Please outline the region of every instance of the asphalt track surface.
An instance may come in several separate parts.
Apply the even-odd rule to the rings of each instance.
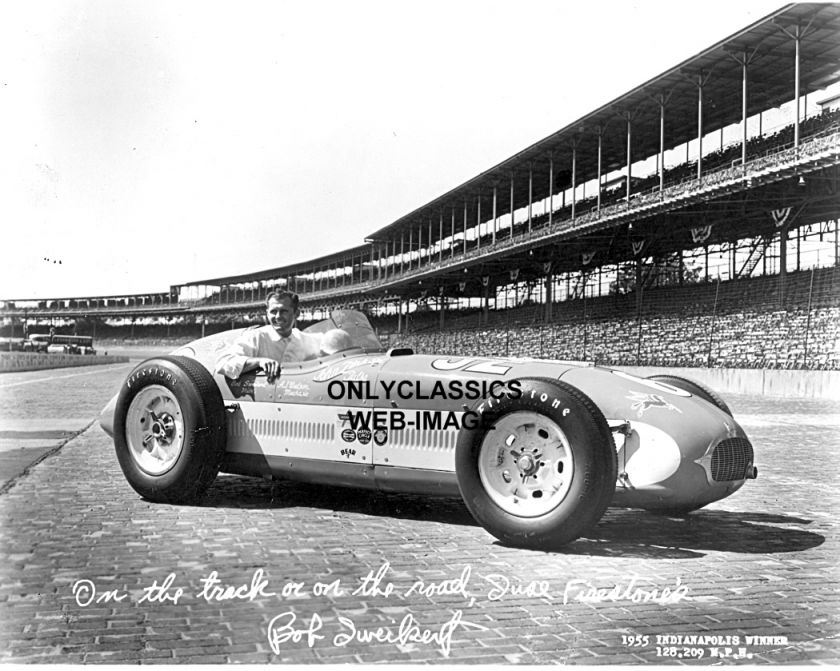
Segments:
[[[592,532],[557,554],[503,547],[474,522],[460,501],[374,493],[221,475],[200,506],[155,505],[140,498],[123,480],[109,439],[93,421],[128,372],[130,364],[0,375],[0,662],[148,663],[353,663],[396,662],[536,664],[745,664],[835,663],[840,661],[839,499],[837,483],[840,403],[728,395],[727,400],[755,444],[760,476],[731,497],[683,518],[612,508]]]

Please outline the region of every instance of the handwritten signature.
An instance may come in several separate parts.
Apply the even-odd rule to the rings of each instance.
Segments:
[[[374,628],[359,627],[353,620],[344,616],[337,616],[337,622],[344,629],[332,636],[332,644],[337,647],[343,647],[355,642],[364,643],[379,642],[400,645],[405,645],[411,643],[436,644],[444,656],[449,656],[455,631],[459,628],[478,630],[487,630],[483,626],[463,620],[462,610],[455,610],[451,618],[437,629],[423,627],[419,621],[410,613],[404,616],[397,627],[378,626]],[[324,619],[317,613],[313,614],[308,624],[301,618],[302,626],[296,626],[298,619],[293,611],[286,611],[275,616],[268,625],[267,636],[270,648],[275,655],[280,655],[281,644],[289,642],[297,643],[304,642],[311,647],[328,636],[317,633],[324,628]]]

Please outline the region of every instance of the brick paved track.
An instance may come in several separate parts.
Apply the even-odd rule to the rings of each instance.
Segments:
[[[18,478],[0,497],[0,660],[7,662],[413,662],[558,663],[698,663],[694,659],[663,657],[669,646],[657,645],[656,635],[740,636],[739,645],[675,646],[675,654],[704,654],[699,663],[827,663],[840,661],[840,592],[837,564],[838,551],[837,436],[840,406],[824,402],[783,401],[741,396],[728,398],[757,447],[760,474],[734,496],[684,519],[611,508],[591,535],[554,554],[505,548],[474,523],[460,501],[380,494],[221,475],[200,507],[147,504],[130,489],[119,470],[109,438],[95,425]],[[61,390],[37,392],[36,384],[21,386],[17,406],[4,410],[16,418],[51,408],[59,416],[100,401],[75,402]],[[201,581],[214,570],[224,585],[250,585],[255,577],[263,595],[222,600],[200,598]],[[345,641],[339,636],[352,631],[398,635],[401,622],[410,615],[418,627],[443,641]],[[163,582],[174,573],[168,596],[183,588],[178,603],[140,602],[146,588]],[[686,585],[688,595],[671,603],[641,602],[637,590],[674,588]],[[321,618],[320,639],[280,640],[293,614],[299,631]],[[86,378],[85,386],[107,399],[124,370]],[[379,589],[391,594],[357,593],[365,576],[383,571]],[[100,598],[110,589],[120,599],[82,605],[88,595],[74,586],[94,586]],[[617,592],[593,603],[574,600],[588,586]],[[547,589],[548,596],[496,592],[504,585]],[[459,611],[463,620],[452,631],[448,657],[442,629]],[[752,635],[786,637],[786,641],[761,645],[744,643]],[[745,659],[709,657],[726,647],[753,655]],[[274,617],[278,640],[273,651],[266,633]],[[335,580],[341,593],[314,594]],[[422,593],[421,586],[440,593],[447,582],[454,594]],[[639,646],[628,645],[626,636],[638,636]],[[27,410],[27,394],[40,400]]]

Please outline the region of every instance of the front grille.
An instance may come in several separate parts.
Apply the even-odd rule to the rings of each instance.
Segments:
[[[746,438],[736,437],[723,440],[715,448],[712,455],[711,464],[712,478],[716,481],[728,481],[745,479],[748,474],[748,469],[753,462],[754,454],[751,443]]]

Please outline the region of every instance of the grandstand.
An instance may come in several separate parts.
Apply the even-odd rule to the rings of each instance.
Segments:
[[[338,307],[357,307],[369,313],[383,340],[429,351],[584,359],[610,364],[836,369],[840,366],[840,324],[838,194],[840,182],[840,113],[836,91],[840,81],[840,4],[790,4],[635,88],[426,204],[369,234],[362,245],[319,258],[248,274],[197,280],[155,294],[0,301],[5,337],[53,324],[61,331],[92,334],[99,338],[153,338],[173,342],[262,320],[262,296],[279,287],[299,292],[311,321]]]

